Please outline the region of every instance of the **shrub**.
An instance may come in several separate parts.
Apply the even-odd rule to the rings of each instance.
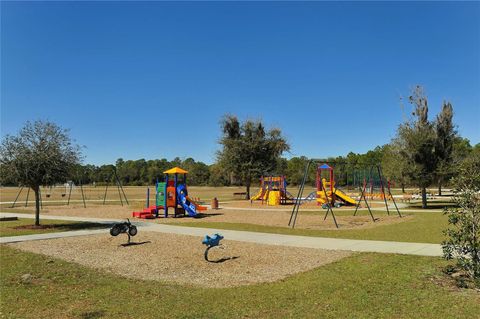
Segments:
[[[448,217],[448,221],[450,226],[444,233],[448,238],[442,243],[444,256],[448,260],[455,259],[458,267],[462,269],[475,283],[480,288],[480,156],[472,156],[465,161],[462,165],[459,176],[454,179],[455,194],[454,200],[458,207],[454,208],[446,209],[445,213]]]

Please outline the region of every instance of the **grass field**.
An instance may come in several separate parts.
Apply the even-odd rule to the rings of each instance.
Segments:
[[[456,288],[451,278],[443,274],[441,269],[449,263],[439,258],[368,253],[356,254],[333,263],[271,283],[257,284],[232,288],[201,288],[187,285],[132,279],[47,256],[16,250],[7,245],[0,245],[1,264],[0,281],[0,318],[7,318],[261,318],[476,318],[480,312],[480,294],[471,290],[463,290]],[[303,229],[253,224],[251,219],[245,224],[245,212],[237,212],[243,222],[211,221],[207,218],[168,222],[185,226],[240,230],[273,233],[341,238],[436,243],[443,241],[442,231],[447,227],[447,219],[440,209],[448,205],[448,200],[441,199],[431,203],[434,209],[402,212],[407,218],[399,223],[386,223],[378,226],[354,229]],[[46,229],[16,229],[14,227],[33,224],[33,219],[21,219],[17,221],[0,222],[0,236],[7,236],[103,227],[104,225],[56,220],[42,220],[42,224],[52,226]],[[201,199],[216,197],[225,202],[234,199],[233,193],[243,191],[243,188],[227,188],[189,187],[190,194]],[[121,209],[129,214],[130,208],[144,206],[145,187],[126,188],[127,196],[133,199],[131,205]],[[300,210],[297,223],[301,224],[311,217],[321,223],[325,210]],[[2,188],[2,201],[8,201],[19,190]],[[96,214],[106,213],[106,206],[91,204],[90,209]],[[92,188],[88,199],[103,198],[102,192]],[[353,211],[335,210],[336,216],[350,216]],[[373,214],[377,217],[385,216],[386,212],[374,209]],[[16,211],[33,212],[32,202],[29,206]],[[59,214],[68,212],[59,206]],[[132,257],[132,267],[139,261]],[[53,192],[48,200],[56,200]],[[28,279],[21,279],[24,274],[29,274]],[[363,209],[359,214],[367,215]],[[228,261],[221,265],[228,267]],[[260,216],[266,212],[259,211]]]
[[[1,282],[1,306],[3,318],[202,318],[407,318],[476,318],[480,312],[480,295],[471,291],[462,291],[450,287],[449,280],[444,277],[440,270],[446,264],[442,259],[412,256],[371,254],[357,254],[334,263],[272,283],[232,288],[196,288],[151,281],[130,280],[60,260],[31,253],[20,252],[5,246],[1,246],[2,263]],[[25,274],[31,274],[32,282],[23,282],[21,278]]]
[[[41,224],[43,228],[21,228],[24,226],[29,226],[33,225],[34,221],[33,219],[23,219],[21,218],[15,221],[0,221],[0,237],[12,236],[27,235],[44,233],[59,232],[86,229],[98,229],[108,227],[108,226],[100,224],[83,222],[76,222],[57,220],[52,220],[44,219]]]
[[[189,186],[189,196],[206,204],[210,204],[211,200],[215,197],[221,202],[243,199],[242,196],[233,194],[246,191],[244,187],[219,187],[197,186]],[[63,187],[56,187],[51,190],[48,188],[42,188],[42,202],[43,206],[61,206],[67,204],[68,196],[68,190]],[[131,206],[139,208],[145,206],[146,202],[147,186],[128,186],[123,188]],[[105,187],[88,185],[84,185],[83,192],[87,206],[102,204],[105,194]],[[5,210],[11,207],[16,198],[19,193],[20,188],[16,187],[0,187],[0,208]],[[15,205],[16,208],[25,208],[27,212],[33,211],[35,205],[33,193],[28,194],[28,202],[27,199],[27,190],[23,189],[19,196]],[[107,191],[106,204],[120,204],[118,189],[116,187],[110,186]],[[442,209],[443,207],[451,205],[450,201],[451,197],[444,197],[439,199],[429,200],[429,209]],[[75,187],[71,194],[70,204],[83,205],[82,195],[80,187]],[[155,202],[154,186],[150,186],[150,205]],[[408,205],[412,208],[420,208],[421,204],[417,199]],[[291,187],[290,192],[296,196],[299,188]],[[315,189],[311,187],[307,187],[304,192],[304,196]],[[252,195],[258,192],[258,188],[252,187],[251,192]],[[399,204],[401,199],[396,199]],[[400,193],[396,189],[395,193]],[[124,199],[122,199],[124,205]]]
[[[189,186],[188,189],[192,196],[208,200],[216,196],[220,200],[229,200],[237,198],[233,193],[246,191],[244,187],[220,187],[198,186]],[[69,189],[65,190],[65,187],[57,187],[52,189],[41,187],[42,201],[58,201],[67,202]],[[86,200],[98,200],[103,201],[105,194],[106,186],[99,186],[95,187],[91,185],[84,185],[82,188]],[[128,199],[145,201],[148,186],[124,186],[123,189]],[[18,187],[0,187],[1,202],[10,201],[14,201],[20,190]],[[117,187],[111,185],[108,187],[106,200],[119,200],[119,196]],[[82,200],[81,188],[77,186],[73,188],[71,195],[71,200]],[[17,200],[20,205],[25,204],[27,197],[27,190],[24,188]],[[151,193],[150,199],[154,200],[154,186],[149,186]],[[34,197],[32,191],[30,191],[29,200],[33,204]],[[258,190],[252,187],[252,193]]]
[[[383,240],[389,241],[412,242],[435,243],[441,243],[444,238],[442,231],[448,227],[447,218],[442,212],[434,211],[419,212],[404,212],[405,217],[411,215],[414,217],[403,222],[362,229],[348,229],[328,230],[300,229],[301,228],[292,229],[284,227],[275,227],[242,223],[225,223],[203,221],[199,222],[194,221],[177,223],[176,224],[183,226],[238,230],[296,235],[326,237],[354,239]],[[297,220],[298,225],[301,223],[302,214],[317,214],[320,221],[324,214],[316,212],[301,212]],[[353,212],[340,211],[335,211],[336,216],[351,214]],[[380,216],[387,213],[383,211],[373,211],[374,216]],[[368,214],[362,210],[361,214]]]
[[[244,187],[219,187],[197,186],[189,186],[189,192],[190,196],[199,198],[209,203],[214,196],[221,201],[237,199],[241,198],[233,193],[246,191]],[[64,205],[67,203],[69,190],[64,187],[56,187],[51,190],[48,188],[42,188],[41,190],[43,205]],[[86,202],[93,202],[102,203],[105,195],[105,187],[88,185],[82,186],[84,195]],[[123,188],[127,197],[130,202],[146,202],[147,186],[127,186]],[[17,187],[0,187],[0,202],[9,202],[1,204],[2,208],[10,207],[21,189]],[[27,189],[23,189],[18,198],[16,206],[25,206],[34,207],[34,196],[32,191],[28,194]],[[110,203],[120,203],[118,190],[117,187],[110,186],[107,191],[106,200]],[[75,203],[82,202],[82,193],[80,187],[76,187],[72,190],[71,197],[71,203]],[[154,203],[155,197],[154,186],[150,186],[150,202]],[[252,192],[257,191],[253,187]],[[27,201],[27,194],[29,200]]]
[[[188,186],[189,192],[192,197],[197,197],[204,201],[209,202],[214,197],[221,201],[227,201],[235,199],[241,199],[241,196],[233,194],[246,191],[244,187],[220,187],[198,186]],[[60,204],[66,204],[68,197],[69,189],[64,187],[56,187],[54,188],[41,188],[42,199],[45,205]],[[147,186],[124,186],[123,188],[128,200],[133,202],[137,201],[146,202]],[[100,186],[94,187],[91,185],[86,185],[82,187],[85,196],[86,201],[93,201],[102,202],[105,195],[105,186]],[[21,189],[17,187],[0,187],[0,202],[13,202]],[[115,186],[110,186],[107,191],[106,200],[120,203],[118,190]],[[71,201],[76,202],[82,201],[81,190],[78,186],[72,189],[71,197]],[[25,206],[27,197],[27,190],[24,188],[17,200],[17,206]],[[296,197],[298,191],[298,187],[290,187],[288,191]],[[154,186],[150,186],[151,195],[149,200],[153,203],[155,198],[154,191]],[[34,206],[34,196],[30,191],[28,205]],[[310,186],[304,189],[304,197],[315,189]],[[258,187],[251,187],[251,194],[254,195],[258,191]],[[401,190],[395,189],[391,192],[400,195]],[[2,207],[8,207],[12,204],[2,204]]]

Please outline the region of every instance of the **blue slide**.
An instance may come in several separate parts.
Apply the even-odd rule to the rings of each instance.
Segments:
[[[190,202],[187,198],[188,194],[185,185],[181,184],[177,186],[177,195],[180,203],[185,210],[186,213],[191,217],[196,217],[197,213],[195,205]]]

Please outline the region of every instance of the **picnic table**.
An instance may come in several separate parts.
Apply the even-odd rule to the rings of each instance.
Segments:
[[[235,192],[233,193],[234,197],[238,197],[236,196],[242,197],[242,198],[246,196],[246,192]]]

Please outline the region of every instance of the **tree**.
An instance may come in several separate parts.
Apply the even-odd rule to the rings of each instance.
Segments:
[[[369,167],[379,165],[377,164],[381,162],[383,155],[383,148],[379,146],[376,146],[374,150],[370,150],[366,153],[361,155],[359,158],[359,164],[364,167]]]
[[[456,168],[459,168],[464,160],[470,155],[473,149],[471,145],[469,140],[460,136],[455,136],[453,143],[452,152],[453,163],[454,169],[454,174],[458,173]]]
[[[296,185],[300,185],[303,179],[305,168],[309,160],[306,157],[302,156],[300,157],[292,157],[287,163],[287,172],[286,174],[288,183],[291,184]]]
[[[246,198],[250,199],[250,187],[253,179],[257,178],[263,174],[269,174],[274,173],[277,167],[278,161],[282,153],[289,150],[289,146],[284,138],[282,137],[280,129],[273,128],[266,132],[263,124],[259,121],[248,120],[241,124],[238,120],[236,116],[228,115],[221,120],[221,126],[223,135],[219,143],[222,145],[222,150],[218,154],[218,161],[222,167],[228,170],[246,186]]]
[[[431,185],[434,178],[437,166],[437,159],[435,155],[436,137],[434,126],[428,119],[428,102],[422,86],[416,86],[409,98],[409,102],[414,106],[413,118],[400,125],[398,130],[396,142],[402,156],[406,163],[406,174],[411,182],[421,189],[422,201],[422,207],[427,208],[426,188]]]
[[[448,217],[449,225],[454,226],[443,232],[448,237],[443,243],[444,258],[449,259],[456,258],[458,266],[464,270],[476,283],[480,288],[480,153],[472,153],[461,166],[459,175],[454,179],[455,191],[455,195],[454,200],[459,208],[447,209],[445,213]]]
[[[405,193],[405,187],[408,181],[407,174],[407,164],[405,160],[401,155],[401,150],[398,146],[395,141],[390,144],[385,145],[383,154],[381,162],[382,170],[385,176],[389,181],[393,181],[399,184],[401,188],[403,193]]]
[[[188,178],[188,184],[193,185],[207,185],[210,175],[209,166],[201,162],[197,162],[192,158],[188,158],[182,162],[182,168],[186,169],[189,173]]]
[[[35,225],[40,226],[40,186],[53,184],[66,181],[75,165],[79,163],[81,156],[80,147],[74,143],[69,136],[67,130],[63,129],[54,123],[46,121],[36,121],[32,123],[28,121],[16,136],[9,135],[5,136],[0,147],[0,162],[3,173],[20,184],[29,187],[34,191],[36,204],[35,215]]]
[[[437,116],[435,124],[436,134],[435,155],[438,160],[435,174],[438,186],[438,192],[441,197],[442,191],[442,185],[452,177],[453,173],[453,148],[455,140],[457,134],[454,128],[453,119],[453,108],[450,102],[444,102],[441,112]]]
[[[225,170],[220,164],[217,163],[215,164],[210,165],[209,170],[210,174],[209,175],[209,179],[208,184],[212,186],[229,186],[229,180],[227,172]]]

